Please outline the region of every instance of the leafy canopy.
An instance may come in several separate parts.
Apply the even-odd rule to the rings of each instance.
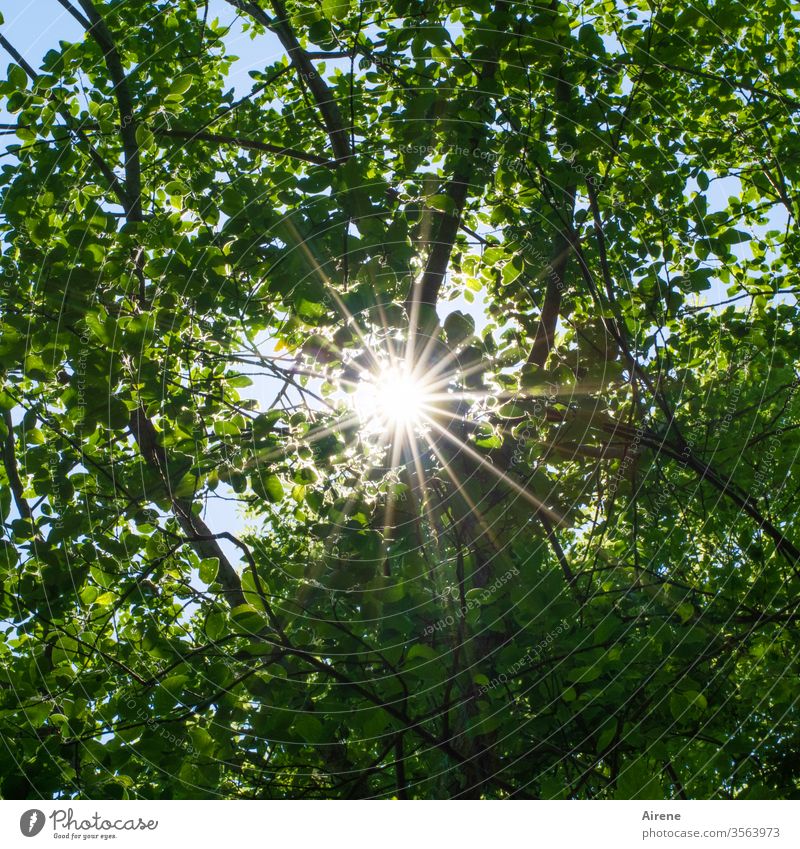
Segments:
[[[535,4],[418,0],[231,0],[225,3],[62,1],[86,35],[49,51],[37,68],[0,32],[10,63],[0,88],[7,119],[0,176],[2,309],[0,643],[0,792],[5,797],[530,797],[547,798],[790,797],[798,792],[797,636],[797,311],[800,61],[794,4],[601,0]],[[404,404],[368,427],[351,398],[399,367]],[[248,92],[231,89],[229,24],[235,18],[262,51]]]

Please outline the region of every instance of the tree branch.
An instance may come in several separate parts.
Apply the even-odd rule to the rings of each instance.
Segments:
[[[710,466],[698,458],[687,443],[678,448],[666,442],[655,433],[648,430],[640,439],[641,443],[657,453],[662,453],[689,468],[701,478],[709,483],[755,521],[760,528],[773,540],[777,549],[789,562],[796,571],[800,564],[800,550],[775,526],[761,513],[749,494],[741,494],[731,480],[726,480]],[[618,423],[603,425],[603,429],[618,433],[626,428]]]
[[[304,650],[291,647],[285,647],[286,653],[304,660],[319,672],[330,676],[340,683],[352,688],[373,704],[381,708],[403,724],[406,728],[431,746],[440,750],[461,765],[469,763],[471,758],[463,755],[452,746],[449,741],[441,740],[425,728],[420,721],[408,716],[402,710],[383,700],[378,696],[349,678],[332,665],[326,663]],[[511,795],[517,792],[515,788],[495,775],[491,779],[494,784]]]
[[[566,215],[568,224],[565,228],[559,227],[554,237],[548,267],[547,285],[534,341],[528,357],[528,363],[543,367],[554,344],[556,329],[561,309],[562,296],[565,288],[565,276],[571,252],[568,232],[572,226],[575,204],[576,186],[573,182],[564,189]],[[555,86],[556,115],[568,104],[571,96],[571,86],[563,79],[563,69],[559,73]],[[566,142],[561,124],[556,138],[561,150]]]
[[[107,68],[114,84],[114,93],[117,101],[121,136],[123,145],[126,193],[128,200],[126,211],[129,221],[137,222],[142,220],[141,184],[141,171],[139,157],[139,148],[136,138],[136,122],[133,99],[123,65],[111,33],[104,21],[90,0],[78,0],[91,25],[88,31],[98,44],[103,52]]]
[[[219,559],[219,569],[218,576],[224,589],[224,594],[231,607],[246,604],[246,600],[242,590],[240,577],[217,542],[216,537],[201,518],[193,513],[191,501],[175,496],[172,491],[167,458],[164,449],[159,445],[156,429],[140,406],[131,415],[129,426],[144,459],[160,476],[169,494],[174,514],[180,526],[199,555],[204,558],[214,557]]]
[[[72,6],[69,0],[58,0],[59,4],[87,31],[91,28],[91,23]]]
[[[547,269],[547,282],[544,300],[535,337],[527,361],[528,363],[543,367],[554,344],[556,327],[559,320],[562,297],[566,285],[565,276],[571,250],[569,240],[560,229],[554,238],[551,256]],[[574,211],[575,189],[573,188],[568,194],[569,211],[570,217]]]
[[[406,299],[407,312],[414,314],[421,305],[435,307],[438,299],[439,292],[444,281],[461,218],[468,194],[469,182],[473,170],[470,165],[457,171],[446,187],[444,194],[452,201],[453,212],[441,212],[438,226],[433,241],[433,246],[428,256],[423,274],[413,282]],[[470,156],[475,151],[477,144],[476,139],[470,147]]]
[[[192,141],[209,142],[224,145],[231,145],[246,149],[276,154],[281,156],[285,156],[321,166],[334,167],[339,163],[335,161],[309,153],[260,141],[247,139],[237,136],[224,135],[198,130],[190,130],[162,128],[153,131],[157,135],[172,137]]]
[[[17,510],[22,518],[27,520],[35,526],[33,512],[27,500],[24,496],[24,487],[19,474],[16,462],[15,445],[12,417],[9,410],[3,410],[3,420],[7,430],[7,434],[2,447],[3,464],[14,499]]]
[[[280,40],[300,78],[308,86],[320,112],[335,156],[339,160],[347,160],[352,154],[348,134],[348,130],[345,126],[337,103],[327,85],[316,70],[308,55],[302,48],[290,24],[286,10],[281,0],[271,0],[271,5],[278,19],[271,19],[258,4],[249,0],[226,0],[234,7],[248,14],[260,24],[274,33]]]
[[[433,246],[428,256],[423,274],[412,282],[407,295],[405,305],[410,316],[412,325],[416,326],[421,306],[435,308],[441,287],[445,278],[456,236],[460,227],[474,170],[475,152],[486,135],[485,125],[474,129],[469,140],[467,157],[455,171],[444,192],[451,202],[452,211],[440,212],[440,222],[433,239]],[[496,58],[484,61],[479,77],[479,82],[485,82],[493,77],[497,66]]]

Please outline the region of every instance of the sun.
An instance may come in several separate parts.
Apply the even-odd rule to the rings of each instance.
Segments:
[[[427,405],[430,399],[430,392],[423,381],[402,365],[392,365],[367,375],[358,383],[352,398],[353,406],[364,430],[374,432],[398,431],[417,427],[423,422]]]

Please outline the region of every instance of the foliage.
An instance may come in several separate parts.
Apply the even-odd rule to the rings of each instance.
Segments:
[[[585,0],[544,4],[395,0],[383,3],[231,1],[255,41],[280,45],[243,95],[230,89],[226,27],[193,0],[72,1],[87,36],[49,51],[36,70],[3,38],[12,60],[0,89],[10,119],[2,172],[2,422],[0,609],[0,791],[4,797],[528,797],[545,798],[794,797],[799,787],[797,691],[797,314],[800,55],[793,5]],[[424,372],[447,366],[448,392],[429,431],[383,450],[352,418],[346,389],[369,360],[371,351],[412,350]],[[226,498],[247,509],[247,526],[232,525]]]

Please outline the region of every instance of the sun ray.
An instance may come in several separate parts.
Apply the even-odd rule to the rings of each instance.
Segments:
[[[485,533],[493,549],[499,554],[501,550],[495,536],[487,522],[483,514],[467,492],[464,486],[457,478],[454,473],[450,468],[449,464],[444,456],[432,441],[428,440],[429,446],[436,456],[440,463],[442,469],[451,481],[460,495],[464,500],[472,513]]]
[[[342,537],[343,530],[346,525],[350,509],[357,499],[358,495],[357,491],[353,490],[346,500],[342,510],[343,518],[343,523],[335,527],[335,529],[324,542],[323,549],[329,555],[333,547]],[[377,458],[367,459],[367,463],[363,473],[365,478],[373,468],[377,466]]]
[[[364,350],[372,360],[375,367],[380,367],[380,362],[354,317],[340,296],[337,290],[323,270],[291,219],[287,218],[285,222],[288,230],[292,233],[300,249],[310,266],[316,273],[326,292],[330,295],[346,322],[353,327],[359,340],[362,344]]]
[[[458,352],[449,350],[433,365],[428,364],[428,354],[433,347],[438,341],[436,337],[432,335],[429,339],[422,354],[418,359],[416,367],[425,369],[428,379],[434,378],[452,363],[458,359]],[[482,364],[478,367],[482,369],[486,367]]]
[[[383,338],[383,343],[370,351],[377,367],[361,369],[358,381],[342,376],[340,384],[350,389],[349,402],[354,410],[350,420],[359,420],[364,443],[376,452],[369,466],[378,465],[378,455],[393,469],[403,464],[409,477],[414,516],[424,517],[434,535],[437,528],[428,485],[428,475],[420,450],[423,444],[449,479],[468,510],[474,517],[493,549],[497,551],[497,542],[485,517],[452,468],[444,452],[437,447],[434,433],[440,434],[509,489],[530,503],[537,513],[557,525],[563,524],[563,517],[456,435],[447,426],[450,420],[463,417],[463,406],[457,414],[460,405],[472,406],[490,398],[500,401],[520,395],[505,391],[470,390],[461,383],[465,375],[479,372],[484,366],[478,363],[463,370],[447,370],[458,358],[451,352],[433,366],[424,362],[436,341],[431,340],[424,346],[422,359],[415,356],[415,345],[421,346],[410,334],[403,355],[399,353],[394,339]],[[383,520],[384,537],[388,539],[393,525],[396,508],[393,495],[388,495]],[[506,431],[509,425],[501,424],[502,431]],[[370,345],[364,337],[365,349]]]
[[[457,445],[471,457],[478,462],[488,471],[530,503],[539,511],[543,513],[552,521],[559,525],[563,522],[563,518],[515,481],[484,458],[476,451],[452,434],[445,428],[437,423],[433,418],[426,419],[446,438]]]
[[[406,424],[406,434],[412,459],[419,484],[421,496],[421,504],[430,528],[438,535],[435,521],[431,512],[424,472],[417,445],[418,444],[410,425]]]
[[[416,340],[419,324],[419,318],[421,306],[421,300],[419,296],[421,292],[423,274],[419,273],[414,280],[412,284],[412,291],[411,308],[409,318],[409,325],[411,329],[408,335],[406,347],[405,358],[406,365],[409,369],[413,367],[417,360],[415,356],[416,348]]]
[[[384,540],[394,540],[394,537],[390,535],[394,528],[394,521],[396,500],[396,496],[393,492],[387,494],[382,532]]]

